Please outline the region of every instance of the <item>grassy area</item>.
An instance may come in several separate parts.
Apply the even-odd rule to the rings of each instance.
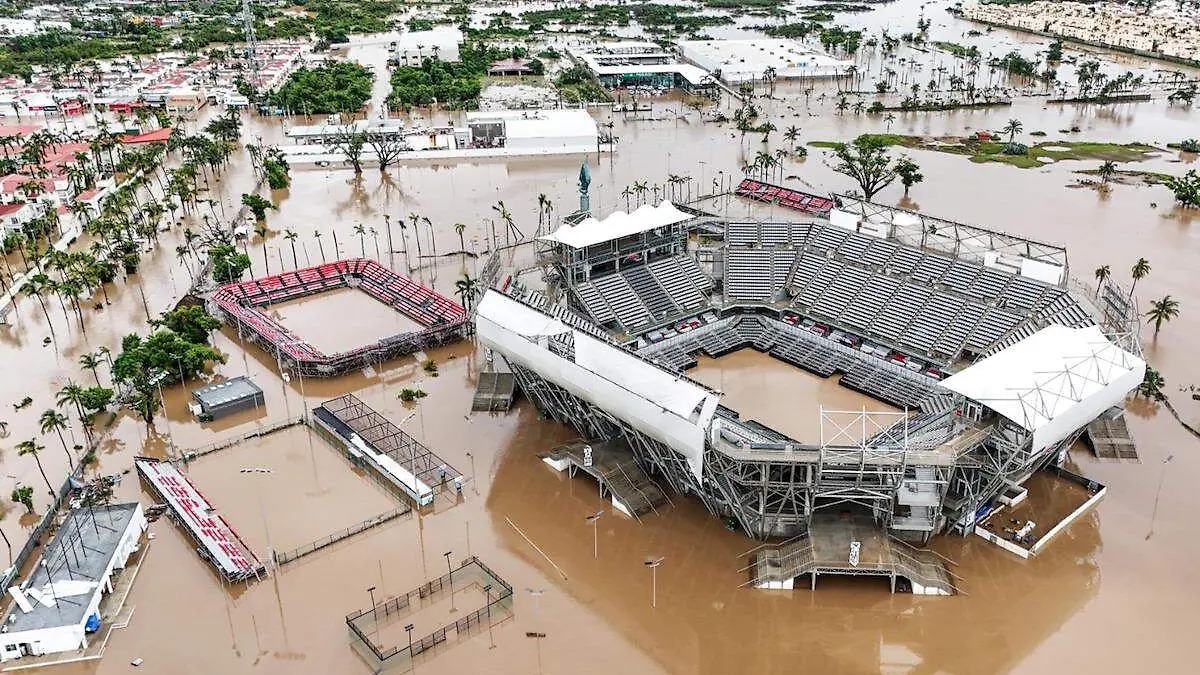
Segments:
[[[1033,168],[1064,160],[1087,160],[1125,162],[1135,162],[1152,158],[1160,149],[1150,145],[1137,143],[1125,144],[1094,142],[1049,141],[1030,146],[1026,155],[1012,155],[1003,153],[1006,143],[999,141],[984,141],[969,137],[928,137],[894,134],[875,134],[871,136],[885,145],[928,150],[969,157],[974,163],[999,162],[1022,168]],[[839,143],[831,141],[815,141],[808,144],[814,147],[834,148]]]
[[[1138,181],[1145,185],[1155,185],[1162,184],[1165,179],[1172,175],[1164,173],[1147,171],[1127,170],[1117,170],[1114,174],[1113,181],[1128,185],[1134,184]],[[1099,170],[1094,168],[1075,171],[1075,173],[1091,176],[1099,176]]]

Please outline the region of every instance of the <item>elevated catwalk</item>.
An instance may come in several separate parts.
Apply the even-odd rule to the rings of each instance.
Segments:
[[[640,520],[640,516],[653,511],[657,513],[657,507],[669,501],[664,491],[639,467],[630,450],[616,443],[589,443],[579,440],[555,448],[538,456],[558,471],[566,471],[572,477],[581,470],[594,478],[599,484],[601,496],[610,493],[615,508]],[[587,457],[586,448],[591,448],[590,462]]]
[[[955,585],[956,577],[950,569],[951,562],[932,551],[916,548],[889,536],[870,517],[836,514],[819,514],[813,516],[807,533],[777,546],[763,546],[749,552],[750,564],[742,570],[749,573],[749,579],[744,585],[770,589],[791,589],[798,577],[808,574],[811,588],[815,590],[818,575],[873,576],[889,577],[892,591],[896,591],[898,579],[908,580],[914,594],[931,595],[950,595],[960,592]]]
[[[508,367],[502,356],[496,355],[490,365],[489,369],[479,373],[476,389],[472,403],[472,411],[484,411],[488,412],[507,411],[511,406],[515,390],[515,376]]]

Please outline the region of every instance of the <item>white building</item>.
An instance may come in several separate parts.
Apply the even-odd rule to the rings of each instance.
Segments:
[[[20,36],[37,34],[51,30],[70,30],[70,23],[61,21],[46,21],[38,19],[4,18],[0,20],[0,36]]]
[[[490,123],[502,128],[503,147],[516,151],[537,149],[549,152],[564,149],[570,149],[576,152],[596,151],[598,140],[598,129],[594,119],[585,110],[573,109],[555,110],[503,111],[467,112],[467,125],[471,132],[473,144],[478,145],[477,129],[486,128]]]
[[[426,31],[411,31],[401,34],[389,45],[390,59],[400,65],[419,66],[425,58],[434,58],[447,62],[456,62],[460,60],[459,49],[464,41],[463,35],[457,28],[443,27],[436,27]]]
[[[101,621],[99,606],[103,596],[113,590],[113,574],[125,566],[130,556],[139,549],[141,536],[148,525],[139,502],[74,509],[59,528],[32,573],[21,586],[10,586],[7,591],[14,601],[4,619],[0,640],[0,661],[84,649],[88,644],[88,633],[97,630]]]
[[[764,80],[768,69],[773,69],[775,78],[780,80],[793,79],[834,77],[845,73],[852,62],[838,59],[806,46],[795,40],[766,38],[762,39],[683,41],[678,43],[681,56],[686,60],[707,71],[719,73],[722,80],[731,84]]]

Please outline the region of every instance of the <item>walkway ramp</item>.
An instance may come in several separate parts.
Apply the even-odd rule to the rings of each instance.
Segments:
[[[1139,457],[1133,440],[1124,416],[1122,415],[1114,419],[1096,419],[1087,426],[1086,431],[1087,437],[1095,455],[1100,458],[1138,461]]]
[[[632,451],[620,444],[612,442],[589,443],[580,439],[557,447],[538,456],[558,471],[567,471],[572,478],[579,470],[585,472],[598,482],[601,496],[610,495],[615,508],[640,520],[641,516],[652,511],[657,513],[657,507],[670,501],[668,496],[640,467],[635,460]]]
[[[747,553],[749,564],[740,571],[748,573],[748,580],[742,585],[768,589],[792,589],[797,578],[806,575],[810,577],[811,588],[815,590],[817,577],[821,575],[866,576],[880,576],[889,578],[893,593],[896,589],[898,579],[907,580],[914,595],[951,595],[962,592],[956,586],[957,577],[951,570],[952,562],[930,550],[917,548],[890,536],[869,518],[822,515],[814,516],[807,533],[777,545],[763,545]]]
[[[477,385],[472,404],[472,411],[496,412],[501,411],[506,411],[511,407],[515,390],[515,377],[501,356],[496,354],[489,370],[479,373]]]

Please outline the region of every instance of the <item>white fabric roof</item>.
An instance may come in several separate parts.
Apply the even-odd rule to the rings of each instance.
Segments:
[[[692,216],[679,210],[670,201],[664,201],[656,206],[645,204],[631,213],[615,211],[603,220],[590,217],[576,225],[564,224],[552,233],[541,237],[542,240],[555,241],[576,248],[580,248],[643,232],[688,220]]]
[[[1074,428],[1091,421],[1087,415],[1097,414],[1118,403],[1143,379],[1145,363],[1141,358],[1122,349],[1108,340],[1097,326],[1080,328],[1052,325],[944,380],[941,386],[982,404],[1026,429],[1035,432],[1058,420],[1081,421]]]
[[[678,73],[689,82],[694,85],[700,85],[709,73],[705,70],[690,64],[670,63],[670,64],[616,65],[596,64],[593,69],[600,75],[648,74],[655,73]]]
[[[716,394],[684,378],[677,377],[613,345],[574,329],[551,317],[518,302],[500,293],[487,292],[478,307],[477,314],[513,332],[532,338],[573,332],[576,364],[642,398],[683,418],[689,418],[698,405],[707,398]]]

